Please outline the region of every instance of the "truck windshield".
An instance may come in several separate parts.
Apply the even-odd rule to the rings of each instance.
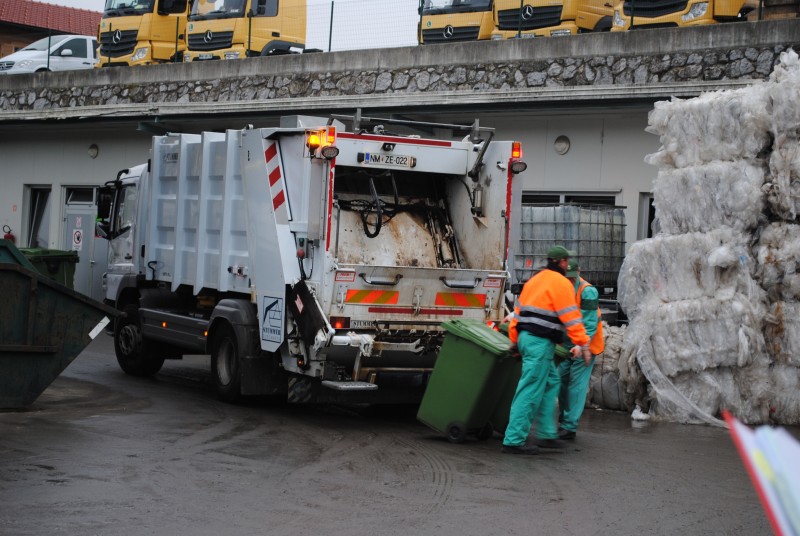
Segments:
[[[245,16],[245,11],[247,0],[194,0],[189,20],[200,20],[230,18],[240,18]]]
[[[470,12],[491,11],[493,0],[425,0],[423,8],[423,15],[429,15]]]
[[[52,46],[65,40],[65,39],[73,37],[72,35],[60,35],[56,36],[53,36],[49,38],[44,38],[37,41],[27,46],[22,49],[24,51],[43,51],[48,50],[48,42]]]
[[[155,5],[155,0],[106,0],[104,12],[104,16],[118,16],[141,15],[147,13],[152,13]]]

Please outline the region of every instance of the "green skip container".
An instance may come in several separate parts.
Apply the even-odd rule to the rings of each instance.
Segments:
[[[37,271],[48,278],[61,284],[71,289],[74,289],[74,277],[76,265],[79,260],[77,251],[69,251],[52,249],[36,248],[20,248],[19,250],[30,262]]]
[[[447,332],[417,414],[418,420],[435,430],[444,434],[450,442],[461,443],[470,435],[483,439],[491,437],[493,431],[490,420],[508,383],[508,376],[512,372],[515,361],[510,355],[511,342],[506,336],[492,329],[480,321],[463,319],[445,322],[441,325]]]

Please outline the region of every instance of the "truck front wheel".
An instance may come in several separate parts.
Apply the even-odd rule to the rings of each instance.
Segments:
[[[227,324],[220,327],[213,338],[211,353],[211,366],[215,389],[220,398],[228,402],[235,402],[241,398],[241,362],[238,345],[235,334],[232,328]]]
[[[117,360],[124,373],[135,376],[152,376],[160,370],[165,358],[153,355],[151,345],[143,338],[137,305],[130,304],[124,307],[122,316],[116,319],[115,323],[114,344]]]

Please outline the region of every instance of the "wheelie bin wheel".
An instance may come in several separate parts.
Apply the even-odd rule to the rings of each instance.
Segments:
[[[476,435],[479,440],[487,440],[492,437],[494,431],[492,425],[488,422]]]
[[[456,422],[448,424],[446,431],[446,436],[448,440],[452,443],[461,443],[465,440],[466,436],[466,427],[461,423]]]

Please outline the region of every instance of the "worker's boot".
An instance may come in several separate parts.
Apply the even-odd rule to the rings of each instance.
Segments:
[[[518,446],[503,445],[501,451],[503,453],[515,454],[528,455],[534,455],[538,454],[538,448],[534,446],[528,446],[524,445]]]
[[[537,445],[539,448],[550,449],[564,449],[564,444],[560,441],[556,439],[537,439]]]
[[[577,432],[569,430],[561,429],[558,432],[558,438],[561,440],[574,440],[576,437],[576,433]]]

